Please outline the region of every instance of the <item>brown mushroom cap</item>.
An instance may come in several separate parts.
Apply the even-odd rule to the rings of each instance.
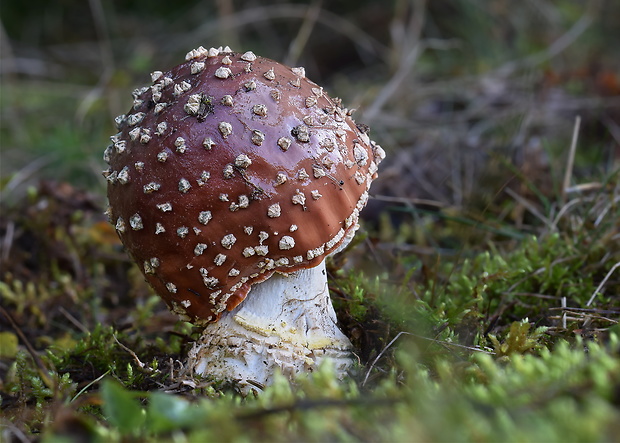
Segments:
[[[116,119],[120,133],[113,136],[104,156],[110,167],[104,174],[108,180],[109,216],[123,243],[155,290],[174,311],[188,320],[200,323],[217,320],[224,309],[231,310],[245,298],[252,284],[265,280],[275,272],[288,273],[318,265],[329,253],[334,251],[357,225],[358,214],[366,202],[368,188],[384,155],[382,149],[368,138],[366,127],[356,125],[337,99],[332,99],[318,86],[306,78],[302,68],[291,68],[249,52],[242,54],[202,47],[189,53],[185,62],[164,73],[152,73],[153,85],[134,91],[134,104],[129,113]]]

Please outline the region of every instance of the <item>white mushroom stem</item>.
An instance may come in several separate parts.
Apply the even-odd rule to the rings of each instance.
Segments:
[[[269,385],[277,371],[292,379],[298,374],[311,372],[326,359],[330,359],[339,376],[343,377],[352,364],[352,345],[346,336],[338,329],[336,316],[329,295],[324,260],[319,266],[289,274],[275,274],[267,280],[253,286],[247,298],[233,311],[225,312],[217,323],[208,325],[199,341],[195,343],[189,354],[188,368],[191,374],[238,382],[247,393],[252,387]]]

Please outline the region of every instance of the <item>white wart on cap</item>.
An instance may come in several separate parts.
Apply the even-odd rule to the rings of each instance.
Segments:
[[[252,284],[264,281],[275,272],[288,273],[316,266],[356,229],[359,211],[365,206],[371,181],[376,177],[377,165],[384,156],[383,150],[368,138],[366,126],[356,125],[338,99],[332,99],[319,86],[307,79],[302,68],[291,68],[249,52],[241,54],[225,49],[199,48],[188,53],[186,61],[167,72],[153,72],[151,86],[134,91],[134,105],[128,113],[116,119],[118,130],[104,156],[110,167],[104,173],[108,181],[109,216],[123,243],[155,290],[175,312],[196,323],[216,321],[224,310],[231,310],[247,296]]]

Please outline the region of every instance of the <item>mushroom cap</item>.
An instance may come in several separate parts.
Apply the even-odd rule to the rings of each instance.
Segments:
[[[332,99],[318,86],[306,78],[302,68],[291,68],[251,53],[233,53],[228,48],[207,50],[201,47],[188,53],[185,62],[164,73],[157,71],[152,74],[153,85],[134,91],[134,103],[129,113],[116,118],[119,133],[113,136],[103,156],[110,166],[103,174],[108,180],[109,217],[125,247],[140,267],[147,281],[175,312],[184,319],[199,324],[217,320],[225,309],[231,310],[245,298],[252,285],[268,278],[275,272],[288,273],[318,265],[327,255],[337,249],[356,230],[359,211],[365,206],[371,181],[376,177],[377,165],[384,156],[383,150],[368,138],[366,126],[356,125],[338,99]]]

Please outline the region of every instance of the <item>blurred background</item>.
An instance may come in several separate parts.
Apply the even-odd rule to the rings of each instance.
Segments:
[[[508,196],[502,190],[524,173],[542,194],[557,192],[552,187],[562,175],[577,115],[581,117],[575,176],[607,173],[618,167],[620,132],[620,6],[616,0],[552,0],[528,1],[418,0],[256,1],[70,0],[21,2],[8,0],[1,2],[1,148],[2,200],[20,200],[29,186],[43,178],[64,182],[104,195],[101,154],[114,130],[111,119],[129,109],[132,89],[150,83],[148,73],[173,67],[193,47],[229,45],[234,51],[250,51],[292,65],[304,66],[309,77],[356,111],[356,121],[370,125],[372,137],[389,153],[372,192],[377,196],[366,215],[374,218],[383,208],[408,200],[419,206],[467,208],[488,211]],[[516,194],[529,192],[514,185]]]

